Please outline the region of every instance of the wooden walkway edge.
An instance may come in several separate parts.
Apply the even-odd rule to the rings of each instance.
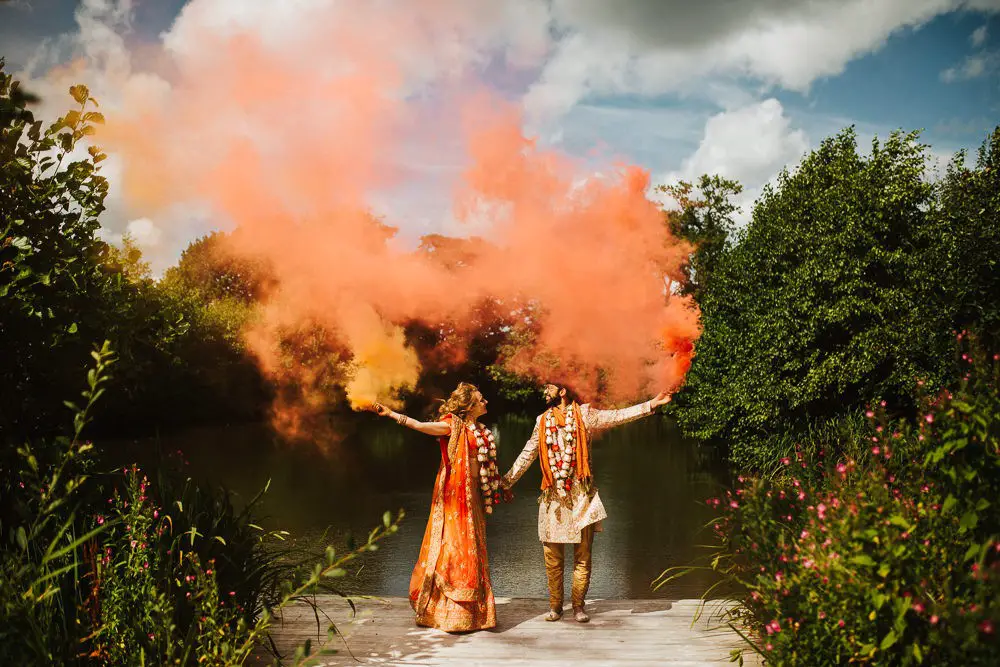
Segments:
[[[710,601],[701,619],[692,625],[698,604],[698,600],[588,600],[589,624],[576,624],[569,609],[562,620],[554,623],[543,620],[548,606],[546,600],[497,598],[498,627],[492,630],[457,635],[415,626],[409,602],[404,597],[355,600],[357,614],[353,616],[347,601],[335,596],[318,596],[317,600],[320,616],[319,629],[312,609],[304,604],[291,607],[276,621],[272,639],[289,662],[296,646],[311,638],[314,656],[319,648],[337,651],[319,658],[315,665],[392,665],[521,667],[531,665],[569,665],[587,667],[658,665],[685,666],[730,664],[730,650],[743,647],[742,640],[727,627],[719,627],[718,614],[727,602]],[[343,637],[326,638],[330,621],[336,624]],[[752,652],[743,652],[747,666],[760,664]],[[269,662],[269,657],[261,654],[261,662]]]

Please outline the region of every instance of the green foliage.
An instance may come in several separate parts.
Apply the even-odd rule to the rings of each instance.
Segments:
[[[67,402],[75,412],[73,438],[58,438],[52,446],[21,446],[16,462],[4,460],[0,470],[4,502],[0,533],[0,660],[3,664],[240,665],[266,640],[275,613],[319,591],[336,591],[330,583],[346,575],[345,565],[365,552],[377,550],[379,540],[397,531],[403,512],[394,520],[388,513],[363,545],[339,556],[331,547],[320,557],[282,548],[287,532],[264,530],[255,523],[254,509],[260,495],[238,511],[226,493],[210,492],[187,481],[179,487],[162,473],[156,486],[134,465],[114,477],[91,475],[93,446],[79,439],[108,378],[106,371],[113,361],[108,343],[93,355],[97,365],[89,372],[84,409]],[[299,648],[296,663],[309,657],[309,645]]]
[[[95,235],[109,185],[98,172],[105,155],[93,145],[81,156],[77,146],[104,120],[85,86],[74,86],[70,92],[77,106],[46,128],[25,106],[30,99],[21,93],[19,83],[5,73],[0,59],[0,294],[4,314],[0,324],[0,346],[5,350],[0,363],[0,374],[7,384],[0,396],[0,430],[25,431],[53,417],[60,403],[45,401],[43,387],[65,386],[69,377],[77,377],[79,368],[70,362],[83,357],[90,341],[101,334],[84,336],[84,315],[89,303],[109,280],[99,260],[106,247]]]
[[[918,375],[937,387],[954,378],[953,332],[959,325],[994,331],[1000,312],[995,296],[1000,239],[997,229],[997,132],[982,150],[978,168],[970,171],[955,163],[939,185],[926,180],[927,155],[915,134],[894,133],[884,144],[873,142],[870,156],[859,155],[853,130],[845,130],[806,157],[794,173],[783,172],[775,188],[767,188],[753,211],[752,221],[732,250],[724,252],[701,296],[704,330],[685,390],[674,400],[677,417],[688,434],[728,442],[735,464],[761,470],[780,457],[771,434],[784,432],[790,440],[801,436],[815,422],[828,422],[880,396],[894,409],[913,410],[912,391]]]
[[[859,456],[828,460],[822,455],[838,443],[817,443],[810,452],[785,459],[783,472],[772,479],[740,479],[736,489],[708,502],[722,511],[714,525],[723,545],[708,566],[745,592],[741,605],[732,611],[728,621],[746,635],[754,649],[776,664],[839,665],[847,662],[900,665],[994,665],[1000,648],[996,631],[1000,616],[1000,394],[1000,363],[967,353],[963,361],[969,376],[957,388],[923,400],[916,420],[892,421],[881,406],[868,411],[867,426],[853,447]],[[661,586],[682,573],[664,572]]]
[[[80,627],[86,617],[81,607],[85,595],[80,586],[83,575],[82,549],[105,529],[105,525],[91,526],[85,520],[86,485],[93,483],[88,473],[91,444],[80,439],[108,378],[107,369],[115,362],[107,343],[94,353],[95,365],[88,373],[88,388],[83,392],[84,406],[81,410],[68,403],[75,413],[73,436],[57,438],[51,445],[34,447],[27,444],[18,448],[16,460],[4,451],[0,473],[4,505],[0,522],[0,662],[7,664],[65,664],[73,660],[78,649]]]
[[[672,237],[685,239],[696,246],[686,269],[686,279],[680,291],[684,294],[693,294],[698,301],[723,255],[728,248],[735,229],[734,215],[738,209],[730,199],[740,194],[743,189],[739,182],[716,175],[701,175],[696,186],[684,181],[674,185],[662,185],[657,187],[657,191],[670,197],[680,206],[680,210],[667,210],[666,215],[667,224]],[[695,194],[695,186],[701,192]]]

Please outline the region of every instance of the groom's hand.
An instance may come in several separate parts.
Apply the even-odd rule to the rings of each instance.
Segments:
[[[651,408],[655,409],[664,405],[670,402],[672,398],[672,393],[664,391],[656,395],[650,402]]]

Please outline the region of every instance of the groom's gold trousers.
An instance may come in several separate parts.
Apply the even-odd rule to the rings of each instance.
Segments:
[[[573,570],[571,599],[574,607],[583,608],[591,577],[592,549],[594,534],[594,525],[590,524],[581,531],[581,542],[573,544]],[[561,611],[563,607],[565,548],[568,544],[544,542],[543,547],[550,599],[550,609]]]

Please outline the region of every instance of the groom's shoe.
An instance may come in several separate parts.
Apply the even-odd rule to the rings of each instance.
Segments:
[[[551,622],[559,621],[562,616],[562,610],[551,609],[545,617],[545,620]]]
[[[574,607],[574,617],[577,622],[581,623],[585,623],[589,622],[590,618],[588,614],[585,611],[583,607]]]

